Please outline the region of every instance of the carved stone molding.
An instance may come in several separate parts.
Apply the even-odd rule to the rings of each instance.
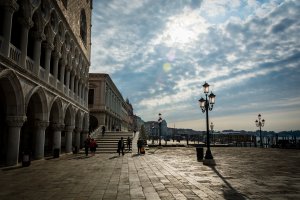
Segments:
[[[7,116],[6,121],[8,125],[8,126],[13,127],[22,127],[24,122],[26,121],[27,117],[25,116]]]
[[[56,123],[52,123],[51,125],[51,129],[55,131],[60,131],[64,130],[64,126],[65,128],[64,124]]]
[[[73,126],[68,126],[66,125],[64,130],[68,132],[72,132],[73,131],[75,127]]]
[[[44,121],[40,121],[36,120],[34,123],[34,126],[40,128],[44,128],[44,129],[48,127],[49,123],[50,122]]]
[[[8,8],[8,11],[12,13],[18,10],[19,8],[19,6],[15,0],[3,0],[5,1],[1,1],[0,5],[6,8],[7,10]]]

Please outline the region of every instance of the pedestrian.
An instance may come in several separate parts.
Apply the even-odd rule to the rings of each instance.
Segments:
[[[119,157],[122,150],[122,156],[124,156],[124,141],[122,136],[121,138],[118,142],[118,148],[117,152],[119,153]]]
[[[105,132],[105,126],[102,126],[102,136],[104,136]]]
[[[85,153],[87,157],[88,155],[90,143],[90,139],[88,136],[84,142]]]
[[[140,139],[137,140],[138,154],[142,153],[141,152],[141,150],[143,146],[143,141]]]
[[[92,138],[90,142],[90,149],[92,156],[94,156],[96,151],[97,144],[94,138]]]
[[[131,139],[128,135],[127,141],[127,145],[128,151],[131,151]]]

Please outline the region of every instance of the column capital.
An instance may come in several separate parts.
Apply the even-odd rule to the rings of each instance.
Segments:
[[[22,127],[24,122],[26,121],[27,117],[25,116],[7,116],[6,121],[8,125],[8,126],[13,127]]]
[[[34,23],[31,18],[21,17],[19,17],[18,20],[20,23],[22,25],[28,29],[32,28],[34,25]]]
[[[56,123],[51,123],[51,129],[55,131],[60,131],[64,130],[64,126],[65,128],[64,124]]]
[[[54,49],[54,45],[48,42],[46,42],[42,44],[43,47],[52,51]]]
[[[32,36],[37,40],[38,40],[42,41],[46,39],[46,37],[44,33],[39,31],[34,31],[33,33],[32,31]]]
[[[67,64],[66,66],[66,70],[70,72],[72,68],[71,65]]]
[[[18,3],[14,0],[4,0],[4,1],[0,3],[1,7],[2,6],[10,12],[12,13],[18,10],[19,8],[19,7]]]
[[[77,132],[77,133],[82,131],[82,129],[78,127],[75,127],[75,132]]]
[[[52,54],[55,58],[59,59],[61,57],[61,53],[57,51],[56,51],[52,52],[51,56]]]
[[[47,121],[41,121],[37,120],[34,122],[34,126],[40,128],[47,128],[49,124],[49,122]]]
[[[75,127],[74,126],[66,125],[65,127],[65,131],[69,132],[73,131]]]

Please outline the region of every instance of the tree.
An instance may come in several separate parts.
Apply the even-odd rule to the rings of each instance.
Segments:
[[[142,125],[140,130],[139,137],[139,138],[143,140],[147,140],[147,137],[144,125]]]

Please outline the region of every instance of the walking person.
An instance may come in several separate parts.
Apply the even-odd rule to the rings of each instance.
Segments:
[[[143,146],[143,141],[140,139],[137,140],[138,154],[141,154],[141,150]]]
[[[118,151],[117,152],[119,153],[119,157],[122,150],[122,156],[124,156],[124,141],[122,136],[121,138],[118,142]]]
[[[102,136],[104,136],[105,132],[105,126],[102,126]]]
[[[128,151],[131,151],[131,139],[128,135],[127,141],[127,145]]]
[[[97,144],[95,140],[95,139],[92,138],[90,144],[90,149],[92,156],[94,156],[96,151]]]

